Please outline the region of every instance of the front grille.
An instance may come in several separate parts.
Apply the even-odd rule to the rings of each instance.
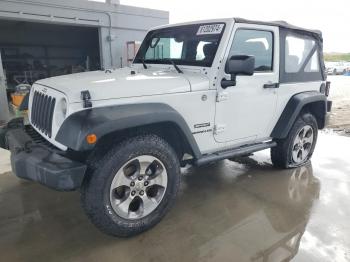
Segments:
[[[55,107],[56,99],[44,94],[34,90],[34,94],[31,109],[31,123],[43,133],[50,138],[51,138],[52,132],[52,122],[54,109]]]
[[[47,147],[45,148],[53,149],[57,150],[57,148],[50,143],[45,139],[30,125],[26,125],[25,127],[25,131],[30,137],[36,145],[41,145]]]

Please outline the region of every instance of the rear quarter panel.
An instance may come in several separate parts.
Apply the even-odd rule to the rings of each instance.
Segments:
[[[278,120],[291,97],[297,94],[302,92],[313,91],[319,91],[320,87],[323,82],[324,81],[314,81],[314,82],[292,83],[286,83],[280,84],[279,88],[278,89],[278,96],[277,100],[276,113],[273,118],[273,123],[275,124],[271,126],[271,130],[269,130],[269,133],[271,133]]]

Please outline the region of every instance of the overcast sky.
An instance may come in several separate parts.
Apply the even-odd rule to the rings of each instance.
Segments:
[[[241,1],[227,0],[198,1],[190,0],[120,0],[121,4],[165,10],[170,11],[170,23],[182,22],[201,19],[229,17],[239,17],[258,20],[284,20],[290,23],[303,27],[319,29],[323,32],[324,38],[324,50],[328,52],[350,52],[350,0],[334,0],[330,1],[316,0],[245,0]]]

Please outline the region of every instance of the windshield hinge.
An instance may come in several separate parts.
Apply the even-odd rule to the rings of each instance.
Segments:
[[[217,93],[216,102],[220,102],[223,101],[228,100],[228,92],[224,91]]]

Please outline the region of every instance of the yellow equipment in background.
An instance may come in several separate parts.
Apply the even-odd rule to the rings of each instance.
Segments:
[[[19,107],[21,104],[23,100],[27,93],[28,92],[16,92],[12,94],[11,95],[12,103],[15,107]]]

